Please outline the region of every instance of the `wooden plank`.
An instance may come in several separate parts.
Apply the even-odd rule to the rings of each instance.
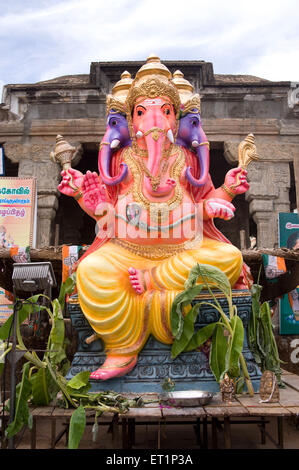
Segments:
[[[259,394],[255,394],[253,397],[247,396],[238,396],[237,399],[240,403],[240,404],[248,409],[257,407],[259,408],[263,407],[266,409],[268,408],[279,407],[279,403],[278,402],[274,403],[260,403],[261,398]]]
[[[196,407],[174,408],[162,407],[161,409],[162,413],[162,417],[165,419],[171,419],[194,418],[196,419],[207,415],[202,407]]]
[[[293,374],[291,375],[287,375],[282,377],[283,382],[290,387],[291,387],[296,390],[299,391],[299,376]]]
[[[280,394],[279,402],[282,406],[287,407],[299,407],[299,392],[289,387],[284,388],[286,389],[279,389],[279,396]]]
[[[30,414],[31,412],[32,416],[49,417],[51,416],[54,409],[54,407],[48,407],[44,406],[46,407],[37,407],[33,409],[30,409]]]
[[[162,416],[161,409],[157,407],[155,408],[149,408],[144,407],[140,408],[131,408],[128,412],[124,414],[120,414],[119,417],[122,418],[126,419],[131,418],[139,419],[151,421],[159,419],[162,419]]]
[[[235,406],[231,407],[204,407],[204,409],[206,413],[209,417],[233,417],[248,416],[249,414],[248,410],[242,406]]]
[[[295,375],[295,374],[291,372],[284,369],[281,369],[282,373],[282,378],[287,375]]]
[[[205,404],[205,408],[214,407],[212,406],[221,407],[229,407],[240,406],[240,404],[237,399],[234,399],[230,402],[226,402],[222,400],[222,396],[221,393],[216,393],[218,394],[214,395],[210,403],[206,405]]]
[[[73,414],[74,410],[72,407],[72,409],[54,408],[54,409],[51,416],[54,418],[65,417],[69,417]]]
[[[297,416],[299,416],[299,407],[286,407],[288,411],[290,411],[291,414]]]
[[[275,406],[277,407],[266,408],[268,407],[257,407],[247,408],[248,411],[250,416],[265,416],[269,417],[272,416],[276,417],[283,416],[290,416],[291,412],[287,409],[282,407]]]

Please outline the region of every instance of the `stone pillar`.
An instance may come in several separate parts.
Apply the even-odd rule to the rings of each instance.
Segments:
[[[49,157],[50,153],[53,149],[54,145],[48,144],[35,144],[31,145],[19,144],[6,144],[5,149],[6,155],[13,161],[19,162],[19,167],[18,176],[23,177],[36,177],[37,181],[37,247],[47,246],[51,245],[53,236],[52,229],[52,223],[55,217],[56,211],[58,207],[58,194],[57,186],[60,180],[60,168],[58,164],[52,162]]]
[[[289,212],[290,208],[289,196],[290,180],[289,162],[278,162],[274,164],[271,162],[256,162],[248,168],[248,179],[250,183],[250,188],[246,194],[246,199],[249,203],[249,210],[257,226],[257,244],[258,248],[271,248],[277,246],[278,242],[278,212]]]
[[[257,226],[257,244],[258,248],[271,248],[277,246],[278,240],[278,212],[290,212],[289,190],[290,188],[290,172],[289,163],[296,148],[294,144],[278,144],[261,140],[256,142],[257,151],[260,157],[260,161],[251,163],[248,169],[248,180],[250,184],[250,188],[245,196],[249,204],[249,210]],[[239,142],[233,141],[226,141],[224,144],[224,156],[229,163],[235,166],[238,162],[238,148]]]

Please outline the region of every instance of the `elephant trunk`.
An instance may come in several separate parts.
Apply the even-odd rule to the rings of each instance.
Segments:
[[[200,137],[199,142],[195,140],[192,142],[192,146],[196,148],[196,152],[198,161],[200,168],[200,178],[196,179],[191,172],[191,167],[186,168],[186,177],[190,184],[196,187],[202,187],[206,182],[208,177],[209,171],[209,145],[205,134],[202,128],[200,130]]]
[[[103,183],[109,186],[112,186],[121,183],[125,179],[127,175],[128,169],[127,165],[124,163],[120,163],[121,170],[119,174],[115,176],[111,176],[110,171],[110,166],[111,162],[112,154],[114,150],[109,142],[105,143],[105,137],[104,135],[103,142],[100,147],[98,159],[98,164],[99,172],[101,176]]]

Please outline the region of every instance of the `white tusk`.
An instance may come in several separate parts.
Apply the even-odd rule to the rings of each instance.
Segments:
[[[116,139],[112,140],[112,141],[110,145],[110,148],[114,149],[115,148],[119,146],[120,142],[120,140]]]
[[[136,133],[136,137],[138,138],[142,138],[143,136],[142,130],[141,132],[140,130]]]
[[[192,147],[198,147],[200,145],[198,141],[197,140],[193,140],[192,143]]]
[[[167,133],[167,136],[171,143],[174,143],[174,137],[171,129],[169,129]]]

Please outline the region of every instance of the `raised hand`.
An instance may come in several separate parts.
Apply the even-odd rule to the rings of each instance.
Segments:
[[[225,184],[233,194],[240,194],[244,193],[249,189],[249,185],[246,178],[247,178],[248,171],[241,168],[242,167],[238,167],[232,169],[227,172],[225,179]]]
[[[94,213],[99,203],[108,200],[106,190],[104,185],[100,183],[98,174],[95,172],[88,171],[84,176],[82,187],[83,197],[84,203],[87,209],[88,209]]]
[[[78,191],[81,188],[83,180],[83,174],[79,171],[72,168],[70,168],[66,171],[67,170],[62,170],[61,172],[62,180],[60,184],[58,186],[58,190],[62,193],[68,196],[74,196]],[[74,189],[72,186],[73,186],[79,189]]]
[[[218,198],[213,198],[205,200],[204,205],[204,215],[211,219],[216,217],[221,219],[228,220],[232,218],[234,216],[235,208],[231,203],[225,200]]]

